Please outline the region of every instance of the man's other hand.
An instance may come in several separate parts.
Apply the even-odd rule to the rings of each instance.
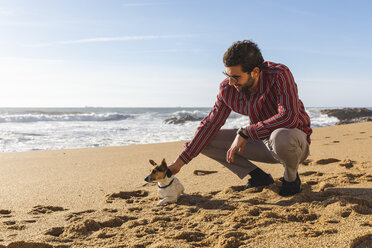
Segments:
[[[246,145],[246,143],[247,141],[239,135],[236,135],[235,139],[232,144],[230,148],[227,153],[226,157],[226,161],[229,163],[234,162],[234,157],[236,152],[240,153],[240,155],[243,151]]]

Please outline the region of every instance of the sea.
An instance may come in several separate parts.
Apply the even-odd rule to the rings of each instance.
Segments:
[[[201,120],[189,121],[179,124],[166,123],[166,120],[172,118],[180,119],[185,116],[189,116],[200,119],[208,114],[211,108],[184,108],[180,107],[170,108],[113,108],[86,107],[82,108],[0,108],[0,153],[46,150],[52,150],[95,147],[122,146],[140,144],[158,143],[188,140],[192,138]],[[321,114],[321,110],[326,108],[305,108],[311,118],[312,128],[334,125],[338,122],[337,118]],[[247,125],[247,117],[232,112],[223,128],[237,128]]]

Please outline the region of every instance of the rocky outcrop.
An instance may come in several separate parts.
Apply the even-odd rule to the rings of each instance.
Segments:
[[[321,110],[321,113],[324,114],[335,117],[340,120],[338,124],[345,124],[361,122],[372,121],[372,110],[370,110],[366,108],[345,108],[341,109],[329,109]]]
[[[182,124],[188,121],[200,121],[204,118],[199,118],[191,116],[192,115],[186,115],[188,116],[179,117],[175,117],[169,118],[164,121],[167,124]]]
[[[348,124],[354,123],[367,122],[372,121],[372,117],[362,117],[360,118],[355,118],[350,120],[346,120],[338,122],[337,125]]]

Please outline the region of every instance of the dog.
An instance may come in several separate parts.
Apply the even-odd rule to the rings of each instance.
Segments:
[[[160,165],[156,164],[153,160],[148,160],[154,167],[151,172],[145,179],[146,182],[158,182],[158,187],[159,193],[161,200],[156,205],[166,205],[170,203],[176,203],[180,195],[184,193],[184,188],[180,181],[176,178],[168,168],[166,161],[163,159]]]

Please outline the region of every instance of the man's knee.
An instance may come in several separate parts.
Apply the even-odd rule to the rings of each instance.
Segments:
[[[298,161],[302,160],[306,152],[306,148],[307,143],[305,135],[300,138],[298,132],[302,132],[299,130],[284,128],[280,128],[272,132],[270,137],[269,144],[271,150],[282,160],[294,160]],[[306,144],[301,144],[305,142]]]
[[[299,143],[291,130],[292,129],[283,128],[279,128],[272,132],[271,136],[269,141],[270,147],[274,152],[280,156],[289,152],[294,151],[299,148],[298,147]]]

